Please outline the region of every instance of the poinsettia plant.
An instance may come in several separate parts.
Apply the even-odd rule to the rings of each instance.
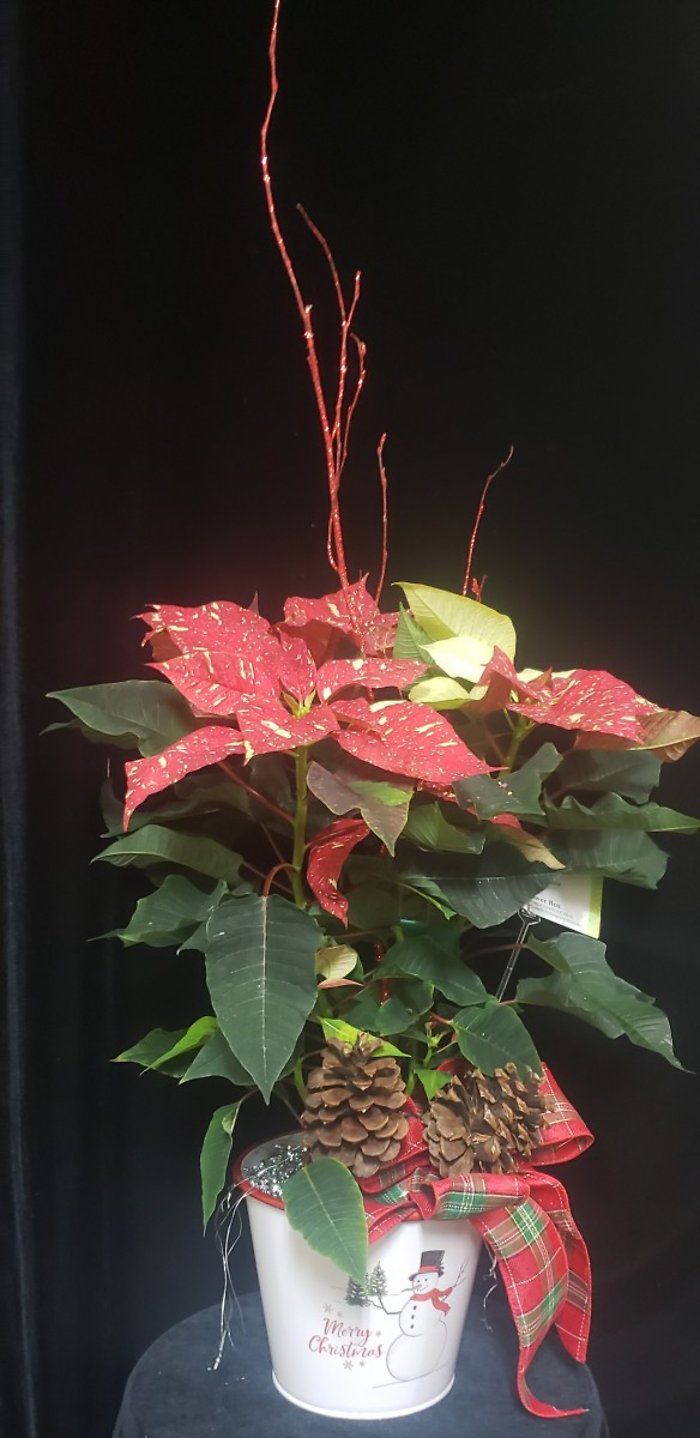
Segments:
[[[104,863],[141,868],[150,886],[117,936],[125,945],[169,946],[203,956],[211,1009],[176,1031],[153,1030],[118,1058],[185,1082],[212,1077],[230,1082],[231,1101],[214,1112],[202,1151],[204,1218],[209,1219],[224,1181],[237,1114],[250,1095],[280,1095],[298,1111],[324,1039],[374,1035],[400,1063],[408,1094],[430,1101],[450,1074],[450,1060],[460,1056],[487,1075],[512,1062],[521,1073],[542,1071],[527,1017],[536,1005],[556,1009],[676,1062],[668,1021],[651,997],[613,973],[602,941],[585,933],[552,929],[545,939],[528,926],[526,907],[559,876],[581,875],[654,888],[665,871],[666,855],[651,834],[697,830],[699,821],[652,801],[663,762],[677,760],[700,735],[700,719],[658,707],[604,670],[518,669],[514,622],[485,604],[470,572],[477,518],[461,593],[405,582],[392,613],[380,606],[387,551],[384,436],[377,449],[385,515],[378,585],[349,578],[339,504],[350,426],[365,377],[365,345],[352,333],[361,280],[346,300],[327,241],[308,219],[330,265],[339,311],[340,361],[333,403],[321,383],[311,312],[301,294],[280,228],[270,182],[266,140],[276,96],[277,3],[270,47],[271,97],[262,132],[262,172],[271,226],[297,302],[324,443],[330,500],[328,554],[337,587],[321,598],[291,597],[274,617],[226,598],[190,607],[156,603],[144,616],[151,677],[56,692],[83,734],[130,753],[116,791],[108,783],[103,797],[109,842],[98,856]],[[491,958],[505,948],[514,956],[527,947],[540,971],[506,987]]]
[[[126,763],[123,805],[109,789],[105,801],[111,841],[99,856],[105,862],[142,867],[153,885],[118,936],[124,944],[171,945],[203,953],[212,1010],[180,1031],[154,1031],[119,1057],[184,1081],[214,1076],[230,1080],[236,1095],[215,1118],[203,1158],[205,1218],[212,1210],[229,1158],[220,1131],[231,1134],[241,1102],[252,1093],[303,1098],[308,1066],[316,1061],[324,1034],[350,1038],[359,1031],[385,1038],[400,1055],[408,1086],[431,1096],[445,1077],[444,1060],[459,1053],[487,1074],[512,1061],[522,1070],[542,1068],[526,1022],[531,1005],[556,1008],[676,1061],[667,1019],[649,996],[613,974],[601,940],[566,931],[544,940],[527,933],[523,942],[541,962],[542,972],[497,995],[482,976],[485,959],[513,939],[513,920],[557,874],[595,875],[655,888],[667,859],[651,833],[697,830],[698,821],[651,801],[663,760],[679,756],[700,732],[698,719],[657,708],[609,673],[576,669],[564,674],[516,670],[514,628],[509,618],[468,597],[417,584],[401,585],[407,604],[394,614],[382,613],[363,580],[320,599],[291,598],[277,623],[227,600],[191,608],[157,605],[145,616],[156,677],[56,693],[89,737],[141,752]]]

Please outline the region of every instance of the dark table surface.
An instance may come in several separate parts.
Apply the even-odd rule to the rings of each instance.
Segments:
[[[608,1429],[590,1369],[571,1360],[554,1334],[550,1333],[530,1368],[530,1387],[537,1396],[562,1408],[584,1406],[590,1410],[583,1415],[554,1420],[533,1418],[522,1408],[515,1389],[516,1343],[514,1328],[500,1285],[483,1306],[483,1289],[477,1285],[469,1310],[454,1388],[435,1409],[393,1420],[340,1420],[317,1416],[287,1402],[272,1385],[270,1359],[258,1293],[244,1295],[240,1301],[243,1325],[235,1325],[236,1350],[227,1345],[220,1367],[212,1371],[219,1343],[219,1307],[209,1308],[182,1321],[159,1338],[139,1360],[127,1383],[113,1438],[303,1438],[350,1435],[356,1438],[414,1438],[438,1427],[444,1438],[538,1438],[546,1433],[552,1438],[608,1438]]]

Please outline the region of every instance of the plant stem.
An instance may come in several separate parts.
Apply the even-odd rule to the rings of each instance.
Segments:
[[[295,752],[296,806],[294,821],[294,835],[291,878],[295,903],[300,907],[305,907],[305,896],[302,875],[305,848],[308,801],[307,776],[308,770],[308,751],[303,747]]]
[[[262,892],[263,897],[268,897],[272,883],[279,883],[277,876],[281,870],[291,870],[291,865],[285,861],[271,868],[265,879]]]
[[[243,858],[241,866],[247,869],[261,879],[268,885],[274,883],[283,888],[287,888],[289,886],[276,876],[281,868],[290,868],[289,864],[279,865],[267,877],[263,871]],[[264,892],[269,894],[269,886]]]
[[[220,760],[218,765],[226,774],[234,782],[262,805],[291,825],[293,821],[292,816],[267,797],[257,791],[242,778],[227,760]]]
[[[520,747],[532,726],[530,722],[525,718],[520,718],[514,725],[508,750],[505,759],[505,765],[508,770],[512,770]]]
[[[291,1113],[297,1124],[299,1121],[299,1115],[297,1111],[294,1107],[289,1098],[282,1082],[274,1086],[274,1093]],[[303,1101],[305,1101],[302,1095],[301,1096]]]

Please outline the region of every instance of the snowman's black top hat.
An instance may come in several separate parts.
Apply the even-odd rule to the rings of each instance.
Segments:
[[[444,1257],[444,1250],[431,1250],[422,1252],[420,1266],[418,1270],[408,1277],[411,1282],[417,1277],[419,1273],[434,1272],[440,1277],[444,1272],[444,1266],[442,1261]]]

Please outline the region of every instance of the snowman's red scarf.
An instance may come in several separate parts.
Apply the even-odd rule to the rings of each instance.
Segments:
[[[560,1181],[539,1171],[540,1166],[564,1162],[579,1154],[592,1143],[592,1135],[545,1068],[543,1090],[552,1105],[543,1130],[543,1140],[528,1168],[509,1175],[475,1173],[458,1178],[438,1179],[430,1171],[422,1124],[416,1108],[410,1101],[409,1130],[396,1163],[361,1184],[365,1197],[370,1244],[382,1237],[400,1222],[433,1218],[469,1218],[497,1259],[517,1330],[519,1346],[517,1382],[520,1399],[530,1414],[554,1418],[580,1413],[583,1409],[561,1410],[536,1398],[527,1387],[526,1372],[533,1357],[553,1323],[568,1353],[577,1361],[585,1362],[590,1324],[591,1286],[590,1264],[586,1245],[573,1220],[566,1192]]]
[[[449,1312],[449,1305],[446,1301],[453,1291],[453,1286],[442,1290],[435,1288],[427,1292],[417,1293],[414,1291],[411,1301],[420,1302],[431,1301],[435,1309],[440,1312],[445,1313]]]

